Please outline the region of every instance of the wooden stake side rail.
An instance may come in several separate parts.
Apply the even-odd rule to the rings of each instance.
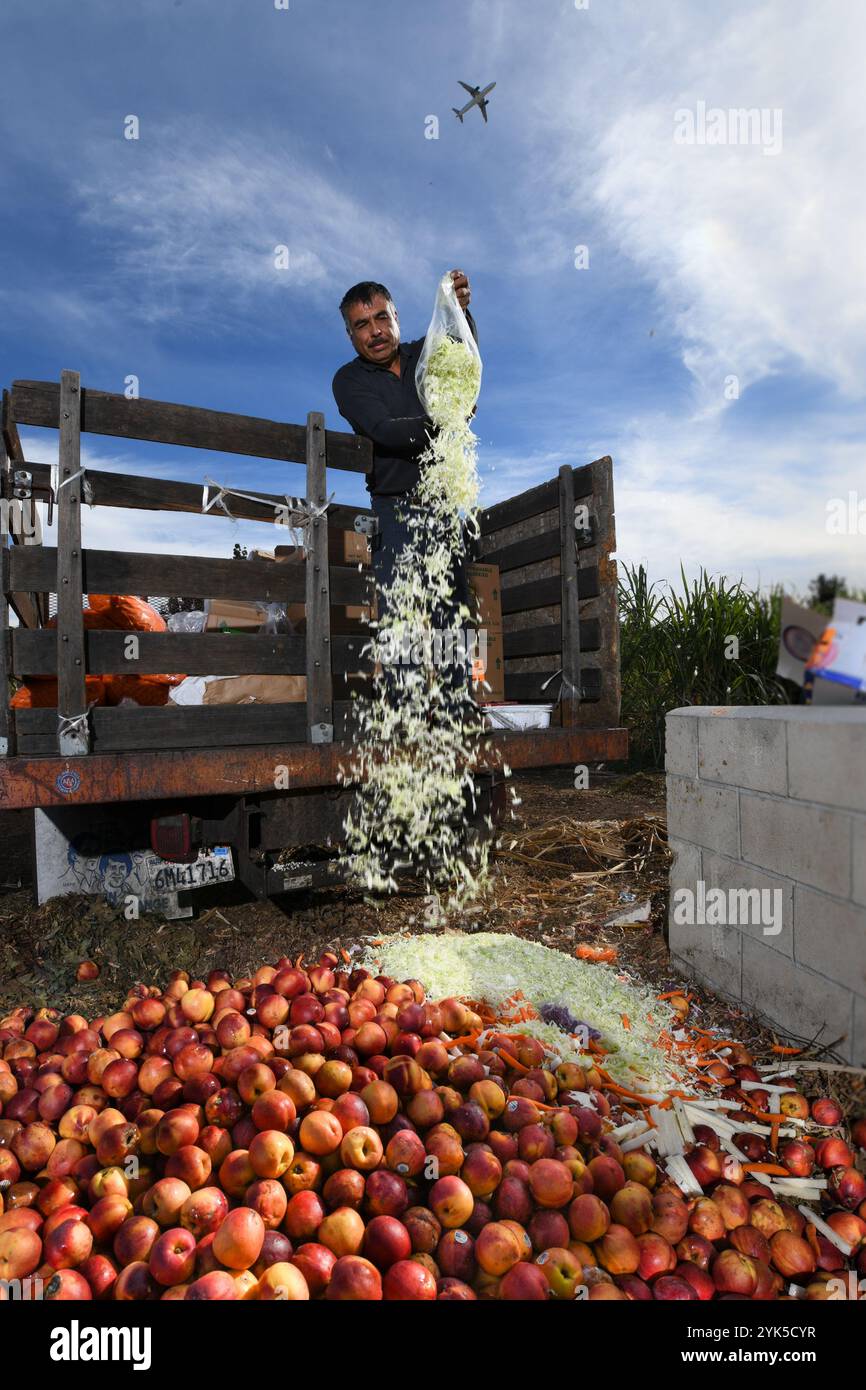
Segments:
[[[323,415],[311,414],[303,426],[81,388],[77,373],[63,371],[60,383],[18,381],[3,398],[4,495],[9,496],[14,465],[29,473],[35,494],[45,496],[54,480],[51,467],[25,462],[16,424],[59,429],[58,547],[16,544],[3,554],[3,613],[14,607],[23,625],[12,632],[0,622],[0,674],[59,677],[58,709],[7,710],[0,729],[9,754],[46,760],[58,752],[58,712],[65,754],[152,760],[167,753],[223,762],[228,752],[251,757],[278,743],[294,758],[305,745],[348,739],[349,695],[365,688],[370,668],[365,632],[339,606],[367,606],[373,598],[373,572],[329,562],[328,529],[364,530],[372,509],[334,503],[306,528],[306,547],[284,563],[81,549],[81,505],[202,514],[204,485],[79,469],[81,431],[306,465],[306,504],[325,505],[328,466],[367,474],[373,465],[370,441],[325,429]],[[611,738],[599,761],[625,755],[609,751],[620,737],[618,629],[611,459],[603,458],[581,467],[562,466],[559,476],[482,511],[475,558],[500,567],[506,701],[555,702],[552,728],[524,735],[539,767],[565,761],[561,734],[597,733]],[[129,633],[84,629],[81,608],[84,593],[160,594],[305,605],[306,635],[137,633],[134,654],[128,648]],[[306,675],[306,702],[278,705],[94,708],[85,727],[67,723],[84,710],[84,675],[137,674]],[[226,494],[227,512],[215,504],[209,515],[275,523],[289,495],[248,488],[256,500]],[[49,592],[58,595],[58,629],[43,629]],[[5,805],[10,759],[0,759],[0,806]],[[221,487],[232,488],[224,460],[209,467]],[[577,524],[575,502],[584,500],[584,520]],[[82,748],[72,745],[82,730],[91,740]]]
[[[96,468],[85,472],[85,500],[88,504],[135,510],[162,511],[203,515],[204,484],[113,473]],[[258,500],[233,495],[225,497],[225,508],[216,503],[207,512],[208,516],[225,520],[248,520],[275,523],[281,526],[279,543],[287,537],[281,523],[275,522],[276,508],[285,508],[287,496],[294,496],[289,489],[280,495],[255,488],[249,490]],[[328,509],[329,525],[335,529],[354,531],[356,517],[370,518],[375,515],[370,507],[332,502]],[[38,486],[50,486],[52,469],[48,464],[22,462],[18,466],[26,468]],[[213,470],[222,473],[226,467],[222,461],[214,461]],[[221,486],[231,487],[230,479],[217,478]]]
[[[130,399],[123,395],[81,388],[81,432],[206,449],[213,452],[239,454],[305,465],[307,453],[307,431],[304,426],[149,399]],[[60,388],[56,382],[14,380],[11,392],[12,411],[18,424],[58,428],[61,419]],[[363,473],[372,471],[372,452],[369,441],[350,433],[327,431],[328,467]]]
[[[341,743],[277,745],[245,747],[229,746],[144,752],[93,753],[79,758],[13,756],[0,763],[0,810],[27,809],[37,806],[64,806],[179,799],[219,795],[240,795],[273,791],[281,769],[287,769],[288,791],[337,786],[339,768],[349,765],[351,748]],[[628,732],[622,728],[558,729],[485,735],[474,769],[478,771],[492,770],[507,764],[512,770],[616,761],[627,757]],[[306,720],[305,706],[298,705],[302,722]],[[123,711],[102,710],[93,713],[111,714]]]

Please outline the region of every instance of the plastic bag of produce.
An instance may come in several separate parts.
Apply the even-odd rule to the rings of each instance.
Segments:
[[[479,351],[467,319],[458,301],[452,278],[449,272],[439,281],[433,313],[416,369],[415,380],[419,398],[426,412],[437,426],[452,423],[456,417],[465,420],[471,415],[479,395],[482,365]]]

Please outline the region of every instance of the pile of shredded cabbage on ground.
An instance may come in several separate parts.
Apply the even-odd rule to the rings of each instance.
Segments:
[[[587,963],[529,940],[501,933],[481,932],[469,934],[450,933],[418,936],[396,934],[367,949],[362,964],[397,979],[418,978],[432,998],[455,996],[487,1003],[495,1009],[503,1008],[518,991],[537,1011],[547,1005],[557,1005],[598,1033],[607,1054],[603,1062],[614,1081],[644,1093],[664,1092],[689,1080],[684,1057],[682,1071],[658,1045],[660,1031],[677,1027],[676,1016],[668,1004],[657,997],[653,990],[628,979],[611,966]],[[592,1061],[584,1046],[558,1025],[531,1018],[520,1022],[519,1029],[536,1037],[563,1060]]]

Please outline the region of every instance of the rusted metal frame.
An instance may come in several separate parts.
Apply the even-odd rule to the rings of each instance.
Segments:
[[[58,650],[58,747],[61,754],[72,756],[89,753],[90,739],[86,698],[81,534],[80,411],[80,377],[76,371],[62,370],[60,387],[60,441],[58,474],[57,615]]]
[[[309,743],[332,743],[334,739],[333,689],[331,663],[330,616],[330,585],[328,543],[326,439],[323,414],[311,411],[307,419],[307,465],[306,496],[311,509],[321,509],[320,514],[313,516],[307,527],[306,580],[307,723]]]
[[[577,549],[575,539],[575,499],[573,469],[568,464],[559,468],[559,518],[561,597],[561,633],[562,637],[560,710],[562,727],[571,728],[578,724],[582,698]]]
[[[53,757],[11,757],[0,763],[0,809],[15,809],[39,806],[158,800],[273,791],[275,767],[285,767],[290,787],[297,789],[337,786],[339,768],[348,768],[352,749],[342,745],[278,744],[97,754],[75,761]],[[472,766],[478,771],[498,769],[506,764],[513,769],[615,761],[627,756],[628,734],[623,728],[555,729],[483,735]],[[73,789],[69,779],[58,779],[69,767],[81,779]]]

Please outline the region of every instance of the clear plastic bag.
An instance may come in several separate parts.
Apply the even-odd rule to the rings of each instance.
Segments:
[[[280,603],[272,602],[259,606],[264,609],[265,617],[259,630],[260,634],[273,635],[293,635],[296,627],[288,616],[286,606]]]
[[[185,633],[190,634],[203,632],[206,620],[206,613],[200,610],[184,610],[169,616],[166,623],[168,631],[174,633]]]
[[[458,301],[452,278],[449,272],[439,281],[433,313],[416,369],[415,380],[419,398],[426,412],[436,425],[447,425],[457,418],[468,419],[476,404],[480,389],[482,365],[479,350],[465,314]]]

